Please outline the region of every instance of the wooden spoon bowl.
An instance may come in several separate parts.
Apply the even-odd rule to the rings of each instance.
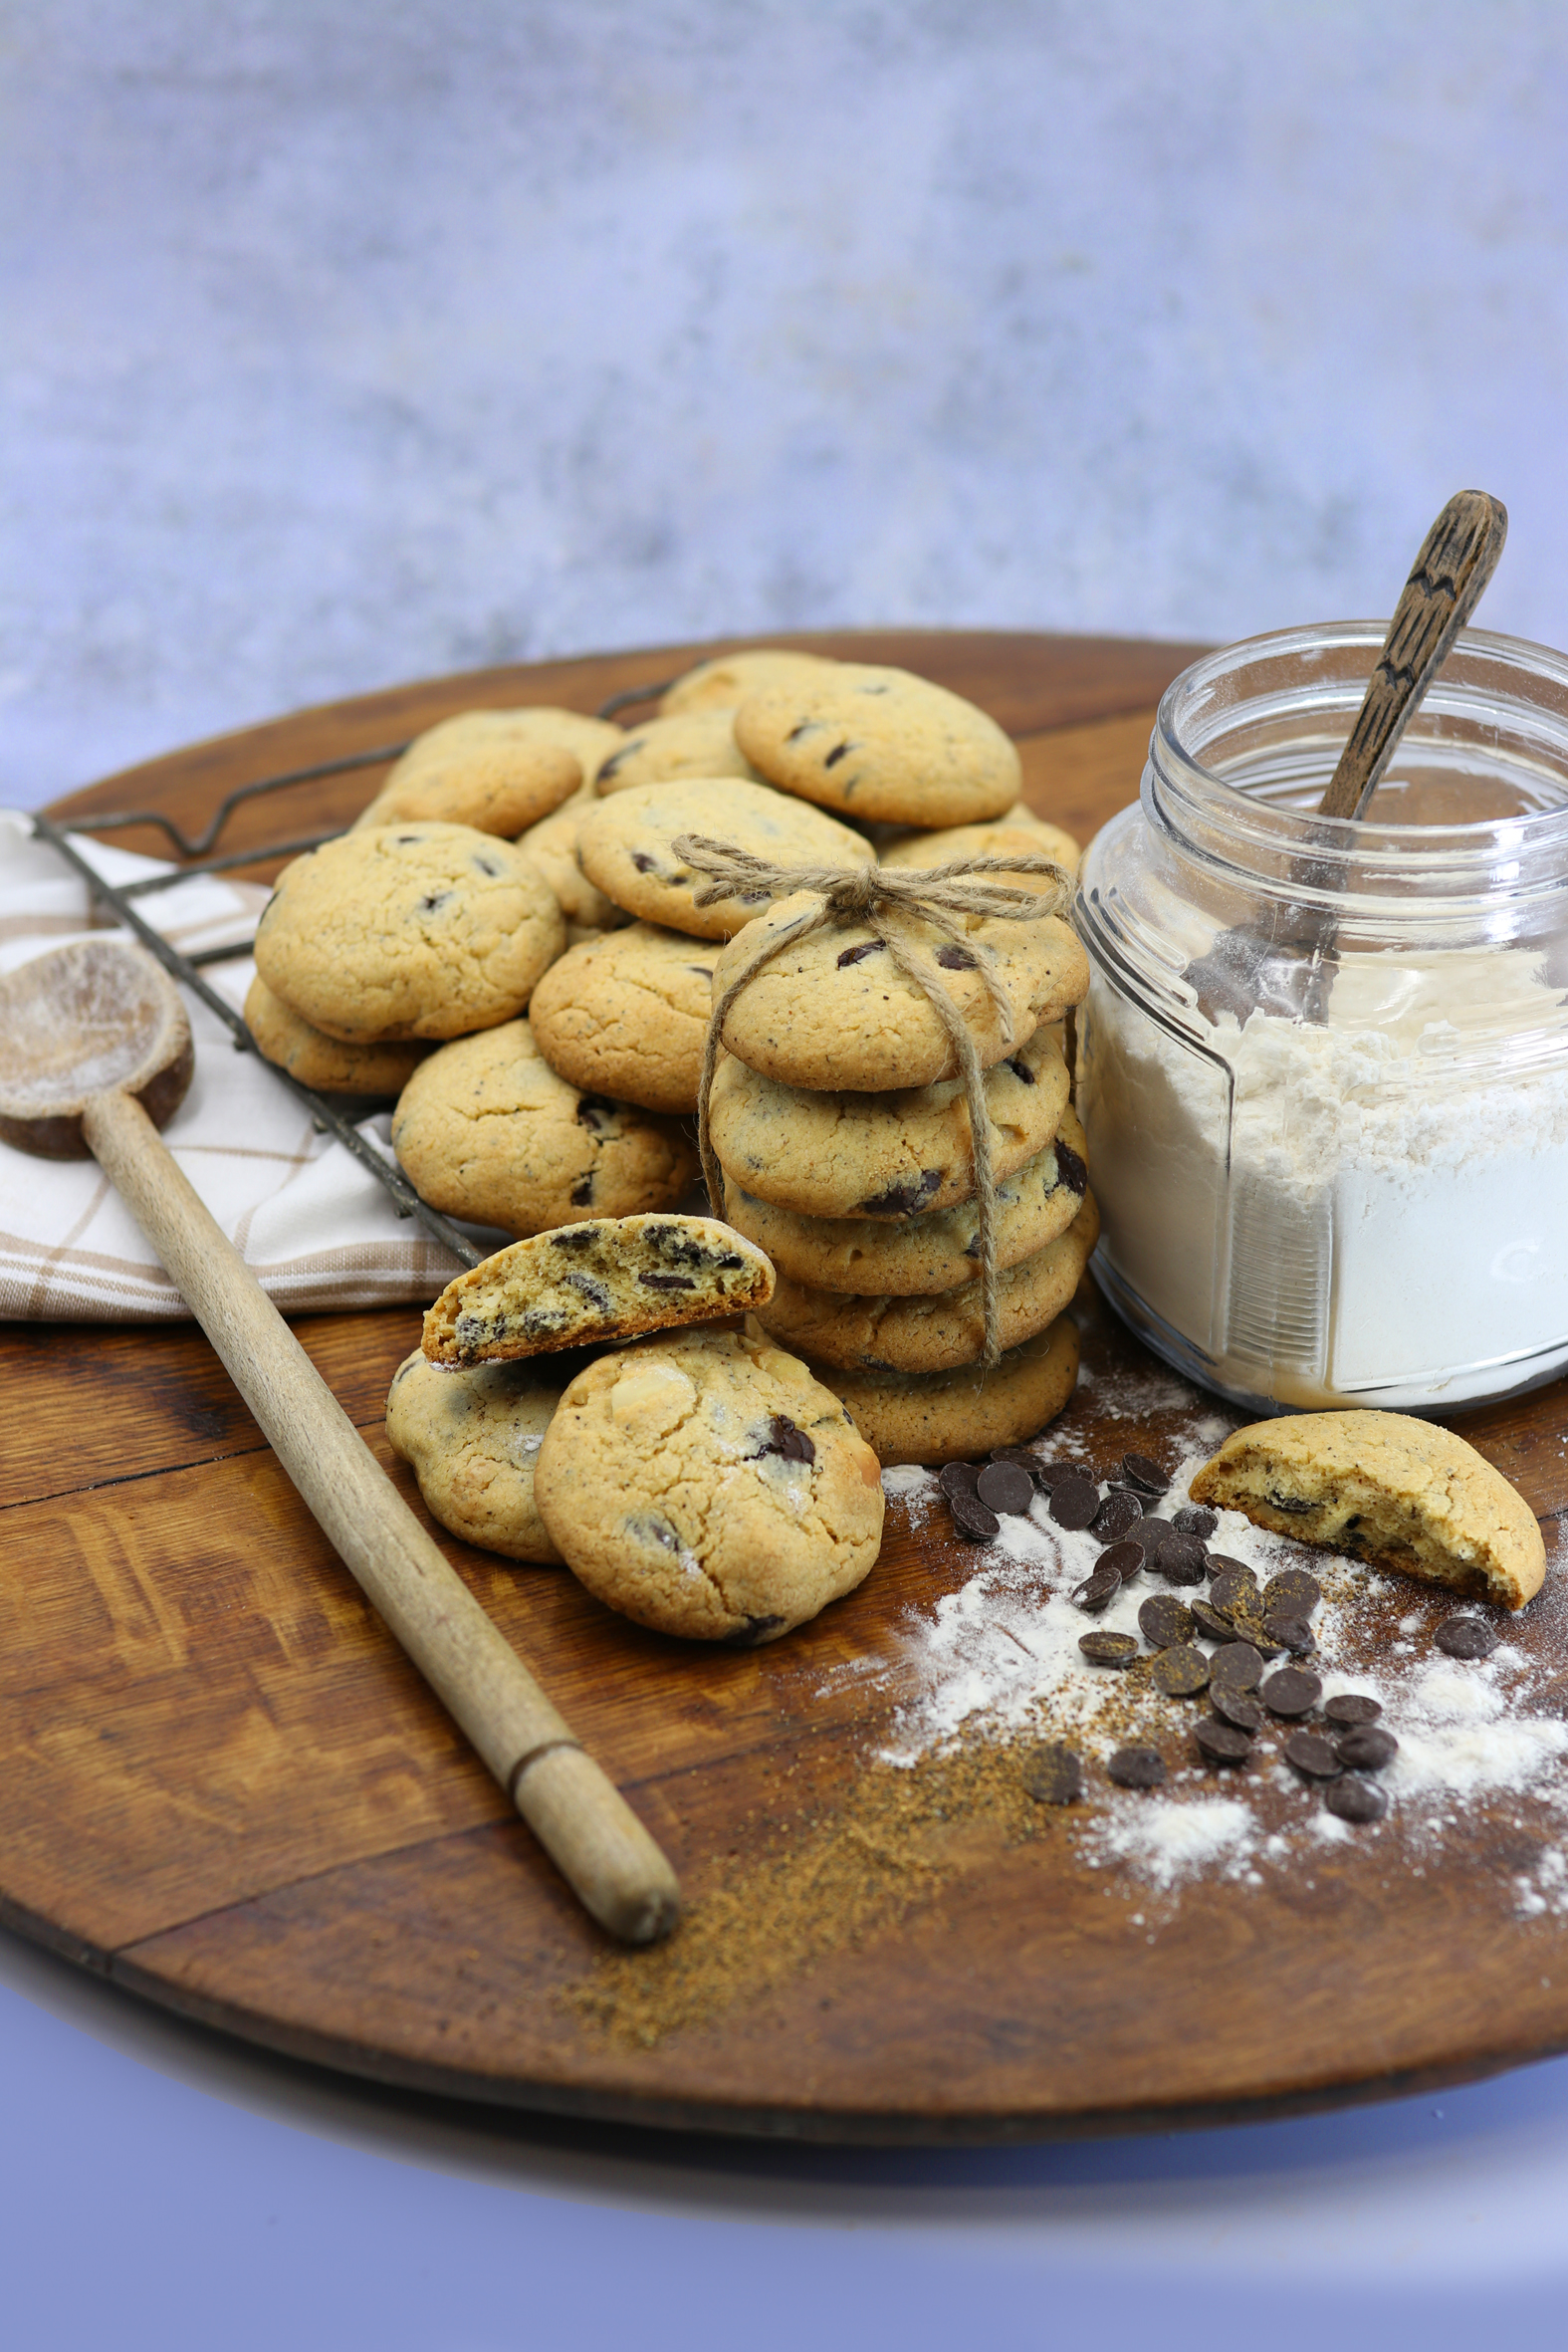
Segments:
[[[195,1070],[189,1020],[175,986],[148,954],[120,941],[108,938],[75,942],[27,963],[0,981],[0,1138],[17,1148],[55,1160],[93,1156],[82,1122],[90,1101],[110,1089],[136,1098],[156,1127],[164,1125],[183,1099]]]

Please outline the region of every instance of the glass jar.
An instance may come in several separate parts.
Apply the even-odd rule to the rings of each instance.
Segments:
[[[1365,821],[1320,820],[1315,814],[1382,645],[1380,625],[1349,623],[1277,632],[1221,651],[1189,667],[1162,698],[1137,805],[1110,821],[1085,854],[1076,911],[1092,978],[1078,1021],[1077,1092],[1104,1229],[1094,1264],[1103,1291],[1136,1333],[1185,1374],[1259,1413],[1355,1405],[1443,1411],[1536,1386],[1568,1366],[1568,660],[1538,646],[1475,630],[1460,635],[1406,735]]]

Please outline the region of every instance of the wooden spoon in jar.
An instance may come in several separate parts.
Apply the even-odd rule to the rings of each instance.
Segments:
[[[0,1138],[48,1158],[95,1156],[131,1210],[309,1508],[366,1595],[592,1915],[625,1942],[648,1944],[671,1931],[679,1914],[678,1883],[659,1847],[597,1764],[590,1758],[380,1469],[284,1320],[180,1170],[156,1131],[185,1095],[195,1066],[188,1020],[174,985],[145,951],[108,939],[73,943],[28,963],[0,982]]]

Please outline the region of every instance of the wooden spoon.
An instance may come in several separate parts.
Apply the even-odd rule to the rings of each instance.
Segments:
[[[678,1882],[654,1840],[561,1718],[386,1478],[297,1340],[175,1163],[156,1130],[182,1100],[195,1066],[188,1021],[173,983],[144,951],[110,939],[76,942],[28,963],[0,983],[0,1137],[50,1158],[95,1156],[132,1211],[308,1506],[365,1594],[594,1917],[628,1943],[648,1943],[670,1932],[679,1914]]]

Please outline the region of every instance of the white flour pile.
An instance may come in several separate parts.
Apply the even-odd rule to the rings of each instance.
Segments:
[[[1313,1622],[1324,1700],[1353,1691],[1377,1698],[1400,1752],[1376,1778],[1391,1806],[1382,1824],[1350,1826],[1323,1809],[1321,1789],[1303,1782],[1277,1752],[1292,1723],[1261,1734],[1253,1761],[1236,1774],[1201,1766],[1190,1736],[1208,1701],[1174,1701],[1082,1657],[1078,1638],[1091,1629],[1139,1634],[1138,1608],[1156,1592],[1201,1598],[1145,1570],[1093,1617],[1067,1597],[1095,1565],[1102,1539],[1055,1527],[1040,1496],[1027,1518],[1004,1517],[994,1542],[974,1544],[975,1574],[907,1625],[902,1654],[888,1674],[901,1697],[881,1757],[903,1766],[971,1741],[1064,1741],[1086,1765],[1080,1855],[1166,1892],[1198,1877],[1247,1878],[1319,1844],[1369,1838],[1398,1840],[1419,1872],[1477,1800],[1530,1799],[1536,1839],[1546,1809],[1545,1849],[1516,1887],[1521,1911],[1568,1911],[1568,1725],[1545,1690],[1568,1647],[1548,1666],[1507,1639],[1483,1662],[1456,1661],[1434,1646],[1435,1627],[1466,1603],[1257,1529],[1235,1512],[1222,1513],[1207,1547],[1256,1568],[1260,1582],[1286,1565],[1305,1567],[1324,1588]],[[1203,1411],[1188,1414],[1177,1441],[1183,1459],[1156,1511],[1168,1518],[1187,1501],[1188,1483],[1232,1423]],[[1170,1774],[1163,1792],[1122,1791],[1104,1777],[1103,1764],[1124,1744],[1159,1747]],[[1152,1391],[1178,1387],[1157,1374],[1096,1387],[1097,1411],[1149,1409]],[[931,1472],[899,1469],[884,1481],[918,1516],[948,1510]],[[1037,1443],[1043,1459],[1070,1459],[1081,1450],[1064,1436]]]
[[[1413,954],[1347,955],[1337,970],[1321,1026],[1255,1014],[1201,1028],[1206,1053],[1186,1046],[1097,976],[1079,1020],[1078,1093],[1110,1264],[1150,1309],[1212,1359],[1217,1385],[1313,1409],[1356,1401],[1391,1407],[1453,1406],[1568,1363],[1568,1054],[1562,986],[1549,985],[1538,950],[1417,958]],[[1211,935],[1197,929],[1172,955],[1202,955]]]

